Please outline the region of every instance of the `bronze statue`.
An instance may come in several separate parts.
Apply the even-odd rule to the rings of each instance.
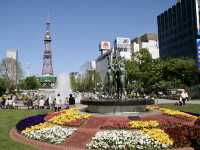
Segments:
[[[125,94],[125,87],[126,73],[125,69],[124,62],[123,60],[118,60],[113,64],[108,66],[108,70],[106,74],[105,83],[105,87],[104,87],[106,95],[110,97],[116,96],[118,100],[119,99],[122,99]]]

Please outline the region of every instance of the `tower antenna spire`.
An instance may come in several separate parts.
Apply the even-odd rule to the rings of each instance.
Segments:
[[[46,31],[50,31],[50,13],[49,11],[46,19]]]

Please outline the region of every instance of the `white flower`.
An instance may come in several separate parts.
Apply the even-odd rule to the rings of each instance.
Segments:
[[[165,144],[165,146],[156,141],[149,136],[139,131],[123,130],[104,130],[106,131],[101,131],[96,133],[95,137],[93,137],[91,141],[87,146],[88,150],[96,150],[100,149],[107,150],[117,150],[132,149],[151,150],[149,149],[158,150],[163,150],[168,148]]]
[[[55,126],[51,128],[45,128],[40,130],[32,131],[28,133],[24,133],[24,135],[31,139],[39,140],[41,141],[48,142],[56,144],[59,144],[64,142],[66,138],[73,134],[73,132],[77,130],[76,128],[64,128],[60,126]]]

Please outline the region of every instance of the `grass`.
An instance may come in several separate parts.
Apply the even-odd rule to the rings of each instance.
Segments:
[[[183,111],[188,112],[196,113],[200,113],[200,104],[187,104],[183,106],[176,106],[173,104],[161,104],[158,106],[171,109]]]
[[[36,150],[36,149],[30,146],[29,146],[14,142],[9,136],[9,132],[14,126],[15,128],[16,123],[23,118],[30,116],[32,116],[38,114],[43,114],[47,112],[47,110],[10,110],[0,109],[0,149],[3,150]]]

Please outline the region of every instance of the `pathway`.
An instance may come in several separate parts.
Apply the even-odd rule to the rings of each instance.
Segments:
[[[178,102],[178,100],[174,100],[164,99],[155,99],[156,104],[165,104]],[[190,100],[191,101],[185,103],[189,104],[200,104],[200,100]]]

